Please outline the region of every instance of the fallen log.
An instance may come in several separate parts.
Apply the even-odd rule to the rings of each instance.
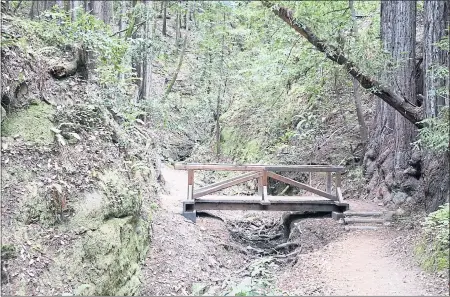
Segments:
[[[84,47],[78,45],[73,47],[74,57],[71,61],[66,61],[53,65],[49,67],[49,72],[51,76],[57,79],[60,79],[75,75],[78,71],[83,79],[88,79],[87,60],[87,53]]]

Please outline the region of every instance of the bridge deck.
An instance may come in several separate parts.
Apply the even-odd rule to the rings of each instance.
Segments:
[[[219,202],[236,203],[261,203],[261,196],[251,196],[245,195],[237,196],[239,195],[233,196],[211,195],[207,195],[195,199],[196,204],[197,203],[211,202],[215,203]],[[266,200],[270,201],[272,203],[306,203],[329,204],[334,204],[335,202],[333,200],[318,196],[267,196]]]
[[[184,201],[184,212],[191,212],[209,210],[255,210],[278,211],[297,211],[320,212],[332,213],[333,211],[342,212],[348,210],[348,204],[317,196],[268,196],[266,201],[262,201],[260,196],[226,196],[210,195],[191,200]]]

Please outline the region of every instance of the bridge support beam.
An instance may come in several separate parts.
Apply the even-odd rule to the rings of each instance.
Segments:
[[[182,214],[186,219],[191,220],[194,224],[196,221],[196,215],[195,204],[194,200],[189,200],[187,201],[183,201],[183,209]]]

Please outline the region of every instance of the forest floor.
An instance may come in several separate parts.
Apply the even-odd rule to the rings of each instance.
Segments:
[[[281,214],[276,212],[267,213],[245,212],[216,212],[213,216],[199,217],[195,225],[181,216],[181,201],[185,198],[187,176],[184,171],[176,171],[164,165],[162,172],[168,193],[161,198],[161,206],[154,220],[152,232],[152,244],[144,268],[144,280],[142,295],[221,295],[252,291],[258,293],[278,292],[287,295],[412,295],[448,295],[448,279],[424,272],[414,261],[412,249],[416,234],[416,230],[400,230],[394,226],[379,230],[361,231],[344,231],[344,227],[331,219],[306,219],[301,221],[300,248],[301,252],[294,257],[279,257],[272,255],[261,255],[261,250],[237,240],[236,232],[245,233],[237,222],[251,221],[255,225],[262,222],[269,224],[280,221]],[[379,206],[361,201],[350,201],[350,207],[354,210],[378,210]]]

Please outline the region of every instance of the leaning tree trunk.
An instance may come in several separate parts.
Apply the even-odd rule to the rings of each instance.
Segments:
[[[449,61],[448,52],[438,47],[437,43],[441,41],[444,37],[449,24],[449,1],[426,0],[424,4],[424,17],[425,21],[424,40],[423,62],[424,76],[424,102],[426,114],[428,118],[437,116],[440,109],[444,106],[449,106],[449,81],[448,77],[437,75],[439,68],[444,69],[448,69]],[[423,200],[421,201],[424,205],[427,211],[434,211],[441,205],[449,200],[449,182],[450,177],[449,170],[449,151],[442,153],[435,153],[424,150],[423,154],[424,190],[422,194]]]
[[[382,199],[386,205],[392,202],[398,205],[411,201],[418,196],[419,178],[421,174],[420,169],[420,157],[415,153],[413,157],[411,143],[415,139],[415,126],[385,102],[378,100],[376,108],[376,114],[370,139],[369,148],[365,156],[365,162],[366,175],[370,180],[368,188],[372,197]],[[416,3],[412,1],[394,1],[381,1],[381,35],[384,49],[391,57],[392,61],[388,61],[389,69],[385,69],[384,80],[391,85],[395,92],[410,100],[412,104],[416,103],[415,84],[415,47]]]
[[[361,101],[361,94],[360,87],[358,81],[354,78],[352,78],[353,86],[353,97],[355,104],[356,112],[360,129],[360,133],[361,141],[363,144],[363,151],[362,155],[364,155],[368,141],[368,131],[364,117]],[[349,5],[351,12],[352,21],[353,23],[352,30],[356,38],[358,36],[358,32],[356,20],[356,15],[354,7],[354,0],[349,0]]]

